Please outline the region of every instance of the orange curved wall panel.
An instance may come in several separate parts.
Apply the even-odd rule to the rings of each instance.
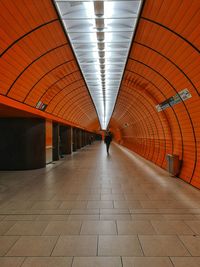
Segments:
[[[4,98],[2,103],[6,104],[6,98],[8,106],[12,99],[15,107],[28,110],[33,113],[38,114],[38,108],[43,117],[49,118],[60,121],[83,128],[89,129],[93,123],[97,121],[97,114],[84,80],[79,68],[68,39],[65,35],[60,21],[55,10],[54,6],[50,0],[42,0],[38,1],[32,0],[20,1],[6,0],[0,1],[0,32],[1,36],[0,41],[0,92],[1,98]]]
[[[143,7],[135,36],[129,55],[116,105],[111,122],[111,126],[113,121],[118,124],[117,128],[121,131],[123,144],[147,159],[164,168],[166,167],[166,154],[178,154],[182,162],[181,169],[179,177],[197,187],[200,188],[200,104],[199,97],[200,75],[200,26],[199,22],[200,12],[200,2],[195,0],[155,0],[146,0]],[[171,106],[159,112],[155,107],[179,93],[186,88],[192,96],[186,100]]]

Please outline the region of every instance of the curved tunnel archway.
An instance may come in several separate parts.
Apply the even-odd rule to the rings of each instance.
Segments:
[[[183,163],[179,177],[200,189],[200,121],[199,116],[200,112],[199,97],[200,76],[199,72],[200,54],[200,28],[199,24],[200,10],[200,2],[196,0],[145,0],[130,51],[117,100],[110,124],[116,138],[120,143],[163,168],[167,167],[165,158],[167,153],[178,154]],[[95,108],[68,39],[65,34],[54,6],[51,0],[44,0],[36,1],[32,0],[22,1],[2,0],[0,4],[1,15],[0,20],[0,31],[1,35],[0,44],[0,102],[7,105],[36,114],[45,118],[51,118],[57,121],[89,130],[99,130],[99,124]],[[188,90],[193,97],[158,112],[156,106],[176,95],[184,89]],[[36,107],[41,102],[46,106],[45,110],[41,110]]]
[[[199,48],[199,41],[197,37],[199,32],[199,22],[198,20],[200,4],[196,1],[172,1],[167,0],[163,1],[154,1],[150,0],[145,2],[138,26],[137,33],[133,42],[128,59],[116,106],[113,115],[113,119],[118,123],[118,127],[121,131],[122,139],[123,144],[149,160],[164,168],[166,163],[165,159],[165,155],[169,153],[178,154],[183,163],[179,177],[195,186],[200,187],[200,182],[199,171],[200,163],[199,158],[200,154],[199,149],[199,117],[200,111],[199,104],[199,76],[198,72],[200,59]],[[156,106],[174,96],[184,89],[188,89],[192,97],[168,108],[160,112],[157,111]],[[141,102],[145,105],[146,109],[142,106]]]

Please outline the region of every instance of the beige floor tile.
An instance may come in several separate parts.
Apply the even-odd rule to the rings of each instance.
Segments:
[[[71,209],[70,214],[71,215],[99,215],[99,209]]]
[[[145,201],[141,200],[140,202],[142,207],[145,208],[170,208],[171,206],[169,205],[169,201],[163,201],[165,200],[161,201],[162,200],[154,201],[150,201],[152,200]]]
[[[125,194],[101,194],[101,200],[125,200],[124,195]]]
[[[187,214],[163,214],[164,218],[167,220],[193,220],[197,219],[195,217],[195,215]]]
[[[81,233],[79,234],[86,235],[106,235],[117,234],[116,227],[116,223],[113,221],[85,221],[87,222],[83,222],[81,229]]]
[[[48,209],[50,210],[46,209],[48,210],[40,210],[38,214],[38,211],[37,214],[44,215],[66,215],[70,213],[70,210],[68,209],[60,209],[52,210]]]
[[[182,221],[151,221],[151,222],[157,233],[162,235],[162,234],[166,235],[177,234],[181,234],[185,235],[189,234],[193,234],[193,231]]]
[[[19,239],[9,251],[8,250],[7,256],[34,256],[38,257],[43,256],[50,256],[51,253],[56,243],[58,238],[57,237],[49,236],[26,236],[24,237],[20,237]]]
[[[56,200],[59,201],[57,200],[64,201],[74,201],[78,199],[78,194],[70,194],[66,192],[67,193],[56,194],[53,199],[55,202]]]
[[[167,257],[124,257],[122,258],[123,266],[124,267],[173,267],[173,266],[169,258]],[[188,265],[187,267],[189,267]]]
[[[87,206],[87,201],[63,201],[59,208],[60,209],[85,209]]]
[[[61,202],[62,201],[37,201],[36,203],[35,201],[31,209],[41,210],[46,209],[56,209],[60,206]]]
[[[121,260],[121,258],[119,257],[75,257],[73,263],[72,267],[122,267]]]
[[[97,237],[95,236],[61,236],[58,241],[53,251],[52,255],[55,256],[96,256],[97,252]]]
[[[4,211],[4,214],[9,215],[36,215],[40,213],[40,210],[36,210],[26,209],[27,210],[21,209],[11,209],[13,210],[8,210]]]
[[[143,254],[137,236],[99,236],[98,255],[101,256],[142,256]]]
[[[171,257],[171,261],[173,262],[174,267],[199,267],[200,265],[200,257]]]
[[[88,209],[99,208],[113,208],[113,201],[105,201],[101,200],[103,201],[88,201],[87,207]]]
[[[170,215],[170,214],[175,215],[187,214],[189,215],[193,214],[197,214],[199,210],[197,209],[189,209],[183,208],[185,209],[181,208],[182,209],[174,208],[170,208],[160,209],[161,208],[157,209],[161,212],[159,213]]]
[[[55,246],[58,251],[58,256],[83,256],[83,260],[77,258],[77,264],[89,264],[110,267],[111,261],[107,256],[124,256],[137,252],[130,247],[135,244],[131,241],[126,243],[114,241],[108,248],[109,255],[105,255],[96,261],[97,252],[98,234],[103,234],[102,238],[106,237],[104,231],[114,230],[115,234],[110,234],[110,238],[123,237],[133,238],[136,233],[152,240],[145,240],[146,250],[150,251],[150,255],[164,257],[156,259],[149,257],[138,257],[139,252],[134,259],[134,264],[142,267],[146,265],[163,267],[169,261],[160,263],[161,259],[166,259],[166,255],[177,255],[176,264],[182,264],[186,262],[189,267],[198,266],[198,261],[191,261],[190,251],[194,256],[199,255],[200,247],[198,233],[199,235],[200,207],[200,192],[179,179],[170,178],[163,169],[162,173],[155,165],[148,165],[148,171],[144,168],[146,161],[122,148],[112,145],[110,158],[106,158],[105,145],[97,143],[82,149],[63,160],[47,165],[46,169],[18,172],[0,172],[0,184],[8,189],[4,194],[4,203],[0,208],[0,236],[10,231],[20,234],[42,234],[46,229],[51,235],[54,230],[55,235],[64,234],[69,236],[62,236],[65,240],[59,239],[59,246],[55,245],[59,236],[27,236],[23,237],[3,236],[5,238],[20,238],[9,247],[11,239],[4,240],[0,246],[4,251],[7,244],[9,250],[12,256],[43,256],[40,258],[26,259],[26,263],[38,266],[55,263],[56,267],[64,262],[47,259],[43,260],[44,256],[50,256]],[[83,233],[80,237],[80,224],[66,227],[66,223],[93,223],[98,220],[98,224],[92,227],[87,226],[84,231],[91,231],[93,235],[87,236]],[[28,223],[50,223],[49,227],[40,232],[41,228]],[[119,235],[116,235],[116,226],[104,228],[100,222],[106,221],[107,226],[117,222]],[[151,220],[156,222],[157,235],[152,230],[149,224]],[[126,263],[132,264],[133,258],[126,259]],[[107,250],[99,242],[101,250]],[[39,238],[53,238],[45,241]],[[152,167],[153,176],[148,172]],[[177,261],[186,255],[183,261]],[[166,233],[159,237],[158,233]],[[181,234],[180,239],[175,234]],[[88,258],[88,263],[86,256],[93,256]],[[118,261],[114,261],[118,267]]]
[[[60,214],[56,215],[48,215],[48,214],[46,215],[45,214],[37,216],[36,221],[64,221],[68,220],[69,216],[70,215],[58,215]]]
[[[7,216],[4,215],[0,215],[0,221],[1,221]]]
[[[156,233],[154,229],[149,221],[117,221],[118,234],[121,235],[127,235],[144,234],[154,234]]]
[[[72,261],[72,257],[37,257],[30,257],[26,259],[22,266],[23,267],[71,267]]]
[[[141,208],[139,209],[130,209],[130,213],[134,215],[135,214],[159,214],[163,212],[161,212],[157,209],[145,209]]]
[[[91,221],[95,220],[95,221],[99,220],[99,215],[69,215],[68,220],[69,221]]]
[[[160,214],[132,214],[131,216],[133,221],[136,220],[149,220],[147,221],[152,220],[158,221],[163,220],[161,221],[165,220],[164,216]]]
[[[101,194],[110,194],[115,192],[112,192],[112,188],[103,188],[98,192]]]
[[[114,208],[121,209],[126,208],[133,209],[142,208],[141,203],[140,205],[140,201],[136,200],[134,201],[114,201]]]
[[[184,244],[187,249],[188,249],[192,256],[200,256],[200,236],[186,236],[183,235],[179,236],[179,237]]]
[[[4,220],[9,221],[24,221],[22,220],[27,221],[32,221],[36,219],[37,215],[22,215],[18,214],[20,215],[9,215],[4,218]]]
[[[142,248],[144,252],[145,256],[151,256],[155,257],[164,256],[188,256],[190,255],[180,240],[179,240],[177,236],[173,235],[145,235],[139,235],[139,239],[141,243]]]
[[[125,199],[128,200],[149,200],[148,196],[145,194],[137,194],[131,193],[133,194],[125,194]]]
[[[90,200],[99,201],[101,198],[100,194],[81,194],[80,196],[79,194],[77,200],[88,200],[89,201]]]
[[[185,222],[194,232],[195,233],[199,235],[200,235],[200,221],[185,221]]]
[[[0,266],[3,267],[21,267],[22,263],[24,260],[24,258],[22,257],[1,257],[0,260]]]
[[[11,201],[7,203],[6,203],[2,206],[0,207],[7,210],[12,210],[19,209],[17,210],[27,209],[31,208],[34,202],[32,201]]]
[[[2,235],[10,229],[16,222],[17,221],[1,221],[0,224],[0,235]]]
[[[149,194],[147,193],[149,199],[152,200],[175,200],[177,199],[177,195],[171,193],[167,193],[167,192],[165,193],[161,193]]]
[[[13,236],[14,237],[6,236],[0,236],[0,256],[2,256],[6,254],[8,250],[12,247],[19,237]]]
[[[169,208],[176,209],[186,209],[188,206],[188,202],[183,200],[178,200],[180,201],[174,200],[170,200],[169,202],[168,200],[168,204]],[[196,204],[193,200],[192,207],[195,208],[199,208],[200,206],[197,202]],[[196,205],[198,207],[195,207],[195,203]]]
[[[111,209],[100,209],[100,214],[103,215],[110,215],[115,214],[117,215],[124,214],[128,215],[127,214],[129,215],[130,213],[129,209],[118,209],[115,208]]]
[[[110,193],[115,194],[123,194],[124,192],[125,191],[121,188],[117,189],[114,189],[112,188]]]
[[[60,235],[78,235],[80,232],[80,230],[82,222],[80,221],[52,221],[51,223],[50,221],[43,234],[44,235],[51,235],[55,236]]]
[[[107,214],[103,214],[105,215],[100,215],[100,220],[113,220],[111,221],[116,220],[121,220],[128,221],[132,220],[132,219],[131,215],[127,214],[113,214],[109,215]]]
[[[23,221],[18,221],[4,234],[7,235],[41,235],[44,230],[46,227],[48,223],[46,222],[41,222]]]

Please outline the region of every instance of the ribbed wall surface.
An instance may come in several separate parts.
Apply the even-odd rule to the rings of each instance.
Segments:
[[[180,177],[189,183],[200,188],[200,105],[199,96],[200,74],[200,1],[192,0],[146,0],[138,26],[137,33],[130,52],[113,118],[121,131],[123,144],[159,166],[165,168],[166,164],[165,156],[169,153],[178,154],[182,162]],[[175,95],[187,87],[193,97],[160,112],[154,107],[158,104]]]
[[[68,41],[65,35],[51,0],[28,0],[24,1],[2,0],[0,3],[0,37],[0,95],[7,98],[8,104],[10,99],[14,100],[21,104],[21,108],[25,105],[28,107],[33,107],[32,111],[33,113],[39,101],[47,106],[43,114],[44,118],[48,114],[53,115],[55,120],[61,119],[65,122],[82,127],[88,128],[91,123],[97,120],[97,115],[84,81]],[[12,101],[12,105],[17,104]],[[3,98],[5,104],[6,100]]]

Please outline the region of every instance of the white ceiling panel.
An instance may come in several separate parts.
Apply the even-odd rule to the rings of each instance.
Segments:
[[[133,37],[139,13],[141,6],[142,0],[87,0],[75,0],[71,1],[63,0],[54,0],[57,9],[76,56],[85,80],[96,108],[102,129],[106,129],[110,120],[116,100],[130,47]]]

